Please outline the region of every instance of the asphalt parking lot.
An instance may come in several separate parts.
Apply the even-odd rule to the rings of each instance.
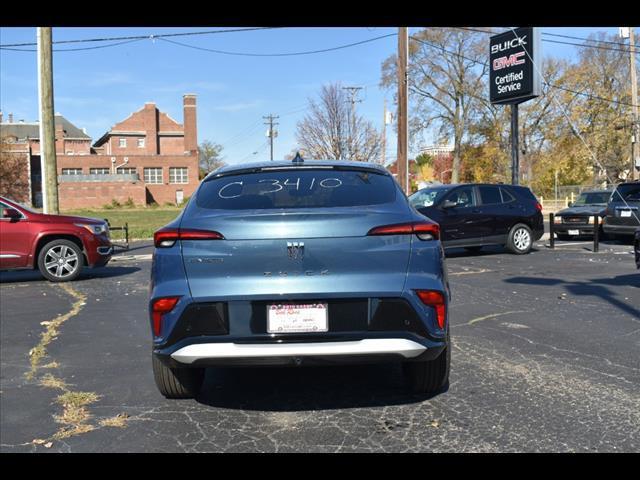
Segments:
[[[451,250],[447,260],[453,296],[450,318],[453,345],[450,389],[432,398],[406,394],[398,365],[297,368],[209,369],[203,393],[195,400],[166,401],[156,390],[151,369],[149,328],[146,311],[151,249],[141,244],[119,256],[106,268],[86,272],[81,280],[65,285],[48,283],[36,272],[0,272],[1,373],[0,378],[0,451],[5,452],[350,452],[459,451],[463,452],[562,451],[640,451],[640,272],[635,269],[631,246],[609,242],[602,244],[599,253],[592,253],[590,242],[559,242],[553,251],[540,242],[530,255],[516,256],[494,247],[477,254]]]

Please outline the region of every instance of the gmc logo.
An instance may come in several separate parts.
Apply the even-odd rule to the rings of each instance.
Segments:
[[[524,64],[525,62],[524,56],[527,54],[523,51],[509,56],[500,57],[493,60],[493,70],[495,71],[510,67],[516,65]]]
[[[491,47],[491,53],[493,54],[513,48],[525,45],[528,43],[525,41],[526,35],[521,36],[523,37],[517,37],[512,40],[503,42],[499,44],[493,45]]]

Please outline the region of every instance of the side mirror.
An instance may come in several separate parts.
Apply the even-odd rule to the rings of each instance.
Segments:
[[[4,208],[2,213],[2,217],[5,218],[15,219],[19,219],[23,216],[21,214],[18,210],[11,208]]]
[[[445,200],[442,204],[442,208],[445,209],[453,208],[457,206],[457,203],[451,200]]]

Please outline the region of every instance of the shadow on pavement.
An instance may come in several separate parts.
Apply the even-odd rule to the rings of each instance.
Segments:
[[[450,248],[445,250],[445,258],[452,258],[477,257],[496,255],[499,254],[510,254],[510,251],[504,247],[495,245],[497,246],[489,246],[483,247],[479,250],[468,251],[461,247]],[[530,253],[535,253],[540,250],[534,246],[532,248]]]
[[[626,313],[640,319],[640,310],[631,304],[628,304],[616,298],[616,293],[606,286],[629,286],[640,288],[640,274],[632,274],[630,275],[622,275],[611,278],[578,280],[569,281],[560,279],[533,277],[515,277],[504,280],[507,283],[543,286],[553,286],[564,287],[570,294],[578,296],[589,296],[598,297],[608,302],[613,306]]]
[[[81,282],[95,278],[106,278],[122,276],[136,272],[141,269],[137,267],[109,266],[105,267],[92,269],[84,269],[81,275],[71,283]],[[38,270],[17,270],[13,271],[0,271],[0,283],[42,281],[46,281]]]
[[[420,403],[436,395],[421,395],[409,393],[404,386],[402,371],[399,364],[385,364],[383,365],[361,365],[318,367],[277,367],[209,368],[200,394],[196,400],[200,403],[209,406],[228,409],[282,412],[387,406]],[[447,391],[447,387],[437,395]]]

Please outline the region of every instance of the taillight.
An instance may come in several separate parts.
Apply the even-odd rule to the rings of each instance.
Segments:
[[[173,246],[177,240],[217,240],[224,239],[223,235],[218,232],[201,230],[189,229],[163,228],[154,233],[154,244],[156,248],[168,248]]]
[[[178,301],[180,297],[176,296],[177,297],[167,297],[155,299],[152,304],[152,309],[153,331],[155,336],[159,336],[161,331],[162,323],[162,316],[165,314],[170,312],[174,308]]]
[[[395,224],[376,227],[370,230],[367,235],[396,235],[415,234],[422,240],[437,240],[440,236],[440,231],[438,223],[424,222],[413,222],[411,223]]]
[[[427,290],[417,290],[416,292],[421,301],[426,305],[434,308],[436,313],[437,322],[440,329],[444,329],[446,318],[446,304],[444,295],[441,291]]]
[[[542,211],[543,209],[542,205],[538,202],[535,203],[535,207],[538,211]]]

